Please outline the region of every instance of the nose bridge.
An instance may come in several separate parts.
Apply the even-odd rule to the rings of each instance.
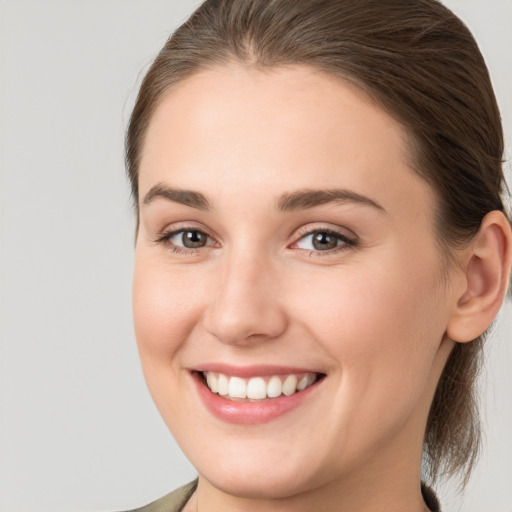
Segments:
[[[245,343],[249,340],[262,340],[276,337],[286,329],[286,315],[279,302],[277,291],[279,284],[278,270],[263,250],[256,251],[253,247],[240,246],[229,251],[222,264],[218,280],[219,284],[207,315],[207,329],[221,341],[233,344]]]

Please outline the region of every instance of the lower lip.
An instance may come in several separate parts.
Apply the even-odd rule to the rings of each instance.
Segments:
[[[198,391],[200,398],[208,410],[216,417],[226,422],[240,424],[258,424],[267,422],[279,417],[299,407],[316,389],[321,381],[317,381],[306,389],[289,396],[283,395],[279,397],[259,402],[254,402],[236,401],[230,400],[210,391],[199,374],[193,371],[192,376]]]

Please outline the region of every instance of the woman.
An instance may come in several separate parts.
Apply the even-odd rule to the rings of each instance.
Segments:
[[[504,186],[502,170],[503,140],[498,109],[483,58],[467,28],[437,1],[369,0],[219,0],[205,2],[165,45],[143,81],[127,134],[127,161],[137,213],[134,313],[137,341],[147,384],[161,415],[198,472],[198,481],[141,510],[180,510],[191,511],[244,510],[415,511],[440,510],[434,494],[420,482],[422,462],[432,483],[439,476],[460,474],[465,482],[477,456],[479,436],[474,390],[484,336],[505,298],[512,262],[512,234],[501,196]]]

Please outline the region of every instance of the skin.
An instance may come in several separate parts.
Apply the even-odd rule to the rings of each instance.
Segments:
[[[305,67],[276,68],[265,72],[236,64],[201,72],[178,85],[158,106],[147,133],[140,168],[140,225],[137,239],[133,294],[136,336],[148,388],[167,425],[199,473],[199,488],[186,509],[203,512],[231,511],[426,511],[420,492],[420,462],[427,415],[438,379],[454,343],[446,335],[468,282],[463,271],[470,259],[445,271],[435,238],[433,190],[408,167],[406,136],[400,125],[354,88],[337,79]],[[211,361],[238,365],[269,364],[307,368],[327,376],[299,407],[267,423],[255,425],[229,424],[213,416],[200,401],[189,371]],[[345,189],[363,196],[380,207],[347,199],[283,212],[275,206],[284,193],[318,190]],[[199,192],[211,203],[208,210],[185,205],[158,195],[146,204],[143,199],[156,185]],[[326,252],[313,248],[307,232],[331,230],[356,241]],[[163,240],[161,235],[182,229],[200,230],[209,236],[207,245],[193,250],[179,247],[181,236]]]

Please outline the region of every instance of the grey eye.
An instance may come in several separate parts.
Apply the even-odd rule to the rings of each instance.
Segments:
[[[318,232],[313,234],[312,239],[312,243],[314,248],[318,250],[327,250],[335,248],[338,244],[339,239],[331,234],[323,232]]]
[[[209,237],[201,231],[197,230],[182,230],[177,232],[170,238],[170,242],[174,245],[191,249],[203,247],[207,245]]]
[[[345,243],[342,236],[326,231],[315,231],[303,237],[296,244],[298,248],[307,250],[324,251],[332,250]]]

